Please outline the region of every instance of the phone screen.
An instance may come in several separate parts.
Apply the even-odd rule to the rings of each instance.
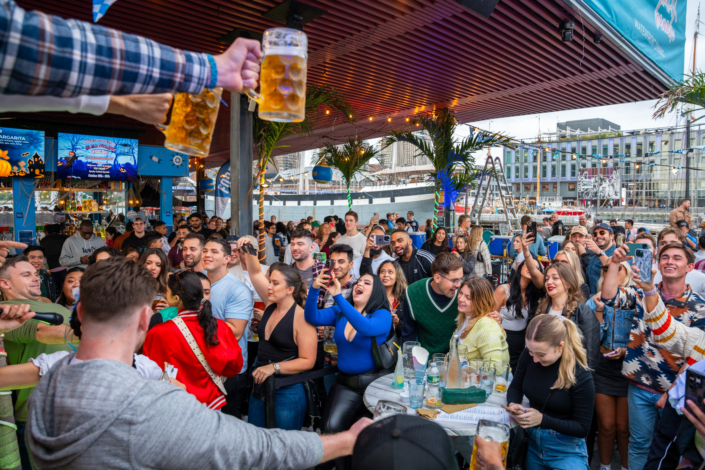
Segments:
[[[537,232],[537,226],[536,222],[530,222],[527,226],[527,237],[530,238],[536,238]]]

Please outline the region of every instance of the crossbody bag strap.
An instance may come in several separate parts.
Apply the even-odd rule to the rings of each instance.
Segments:
[[[182,318],[177,317],[172,320],[179,329],[197,358],[205,370],[221,392],[225,395],[228,395],[223,384],[223,379],[214,372],[206,360],[198,344]]]

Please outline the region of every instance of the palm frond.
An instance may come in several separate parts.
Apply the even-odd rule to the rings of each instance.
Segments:
[[[674,85],[668,90],[662,94],[654,106],[655,110],[653,118],[663,118],[667,112],[671,112],[675,110],[679,104],[690,104],[698,107],[696,109],[685,111],[684,114],[688,114],[705,108],[705,73],[701,72],[697,72],[694,74],[685,76],[684,80]]]
[[[392,131],[389,135],[382,139],[380,144],[382,149],[386,148],[396,142],[406,142],[416,147],[420,152],[413,156],[416,158],[425,156],[433,162],[435,159],[435,154],[434,149],[430,143],[421,135],[408,131]]]
[[[325,144],[319,151],[315,165],[324,164],[340,171],[348,186],[350,184],[357,173],[365,172],[364,167],[373,158],[377,158],[380,154],[382,150],[364,143],[363,138],[358,137],[349,139],[341,148],[332,144]]]

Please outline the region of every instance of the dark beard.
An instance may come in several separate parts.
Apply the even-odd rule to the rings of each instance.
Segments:
[[[383,250],[383,248],[376,249],[372,249],[371,247],[370,252],[371,257],[375,257],[381,254]]]

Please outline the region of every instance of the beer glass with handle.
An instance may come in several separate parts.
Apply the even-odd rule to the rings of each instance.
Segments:
[[[298,29],[282,28],[270,28],[264,32],[262,42],[263,60],[260,73],[260,94],[248,88],[245,92],[248,96],[259,104],[258,114],[261,119],[279,122],[302,122],[305,118],[306,78],[307,60],[307,35]]]
[[[166,138],[164,146],[172,150],[190,155],[204,157],[208,156],[221,100],[222,88],[205,89],[200,94],[182,93],[176,93],[173,102],[170,121],[168,125],[156,124],[157,128],[165,134]]]
[[[510,432],[509,426],[494,421],[486,420],[479,420],[477,427],[475,436],[480,436],[484,439],[490,441],[499,442],[501,445],[502,457],[505,468],[507,464],[508,448]],[[477,452],[478,450],[476,442],[474,442],[473,449],[471,457],[470,470],[481,470],[477,461]]]

